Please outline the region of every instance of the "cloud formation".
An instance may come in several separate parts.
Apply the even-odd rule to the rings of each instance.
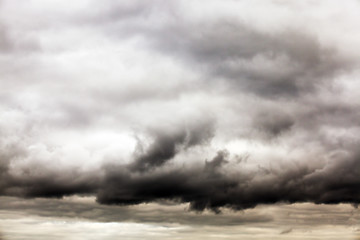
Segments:
[[[139,142],[137,155],[134,161],[130,166],[131,170],[136,171],[145,171],[155,167],[161,166],[174,157],[179,151],[188,149],[189,147],[199,145],[206,144],[213,135],[212,131],[212,123],[205,122],[195,125],[197,126],[192,126],[188,129],[176,129],[174,133],[170,129],[165,132],[163,128],[160,132],[155,131],[155,138],[153,142],[145,151]]]
[[[356,80],[359,76],[357,15],[351,11],[360,9],[358,1],[351,1],[340,6],[334,1],[322,1],[308,12],[310,2],[290,3],[268,0],[255,8],[253,3],[215,0],[205,5],[183,1],[132,1],[121,3],[110,1],[105,5],[90,0],[78,2],[70,8],[59,2],[54,5],[39,0],[32,3],[20,4],[15,1],[1,1],[0,44],[0,82],[0,194],[10,196],[59,198],[76,194],[96,196],[98,203],[127,205],[166,201],[189,203],[192,210],[201,211],[208,209],[219,212],[221,208],[241,209],[252,208],[260,204],[309,202],[320,203],[359,203],[359,137],[360,130],[358,97],[360,86]],[[333,19],[333,11],[338,12],[338,21]]]
[[[319,86],[328,83],[340,71],[350,67],[352,63],[338,56],[336,50],[321,45],[316,37],[303,31],[287,30],[277,33],[266,33],[258,31],[235,20],[231,19],[200,23],[196,25],[172,26],[166,33],[161,33],[160,38],[159,48],[164,48],[171,52],[180,53],[193,64],[199,64],[199,68],[203,66],[207,69],[208,74],[225,78],[232,87],[247,92],[251,92],[263,97],[300,97],[304,93],[315,91]]]

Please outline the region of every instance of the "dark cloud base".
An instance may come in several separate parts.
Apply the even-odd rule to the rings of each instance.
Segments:
[[[61,172],[47,169],[43,166],[32,165],[22,170],[21,174],[14,175],[9,171],[11,159],[26,154],[19,148],[10,148],[18,150],[18,154],[2,154],[3,161],[0,170],[0,194],[8,196],[57,198],[74,195],[95,195],[98,203],[106,204],[130,205],[168,200],[180,203],[190,203],[190,210],[201,211],[208,209],[218,213],[223,207],[238,210],[255,207],[259,204],[312,202],[318,204],[352,203],[356,207],[360,201],[360,154],[355,148],[333,154],[323,166],[317,167],[307,162],[297,165],[290,165],[279,168],[268,168],[264,166],[252,171],[242,169],[247,165],[240,157],[230,155],[226,150],[220,151],[209,161],[204,160],[203,164],[188,164],[181,166],[172,165],[173,159],[181,152],[186,151],[200,144],[204,145],[214,136],[213,124],[198,124],[182,130],[161,132],[157,131],[151,131],[154,141],[147,146],[141,146],[141,141],[133,154],[134,158],[129,164],[115,165],[104,165],[100,171],[94,172],[89,172],[73,169]],[[285,123],[275,122],[290,128],[291,122],[284,118]],[[267,126],[274,134],[279,131],[277,126]],[[34,170],[40,174],[35,175]]]
[[[104,176],[100,177],[94,173],[70,173],[59,175],[54,174],[41,177],[10,177],[3,168],[2,175],[1,195],[12,195],[26,197],[47,197],[58,198],[75,194],[96,195],[97,201],[102,204],[109,204],[130,205],[165,200],[170,200],[181,203],[190,203],[190,210],[202,211],[207,208],[217,212],[223,207],[239,210],[254,207],[259,204],[288,203],[307,202],[332,204],[341,203],[350,203],[357,205],[360,201],[360,181],[358,177],[360,173],[360,163],[359,154],[347,155],[333,161],[321,169],[311,169],[308,165],[292,169],[280,169],[276,170],[262,169],[252,173],[241,171],[242,163],[237,163],[230,167],[240,169],[236,174],[230,174],[222,170],[230,164],[229,155],[226,151],[221,151],[210,161],[206,161],[203,166],[187,168],[165,169],[160,167],[144,171],[133,170],[134,164],[119,166],[107,166],[103,168]]]

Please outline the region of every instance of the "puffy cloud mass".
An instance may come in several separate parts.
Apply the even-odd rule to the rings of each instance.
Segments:
[[[178,203],[189,203],[191,209],[198,211],[209,209],[218,212],[223,207],[239,210],[254,207],[259,204],[310,202],[319,203],[350,203],[357,205],[360,200],[360,160],[359,145],[360,141],[359,70],[359,1],[352,0],[341,3],[337,1],[230,1],[211,0],[206,2],[174,1],[107,1],[80,0],[69,5],[62,1],[47,1],[37,0],[26,2],[3,0],[0,5],[0,194],[6,196],[29,197],[61,197],[73,195],[94,195],[98,203],[129,205],[169,200]]]

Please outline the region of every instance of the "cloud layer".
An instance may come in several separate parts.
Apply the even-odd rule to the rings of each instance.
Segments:
[[[199,211],[210,209],[217,212],[223,207],[241,209],[280,202],[349,203],[356,205],[360,202],[359,184],[360,162],[358,149],[360,128],[358,96],[359,92],[358,19],[359,2],[354,0],[340,5],[335,1],[321,1],[314,7],[311,1],[292,3],[281,1],[209,1],[207,5],[185,1],[126,1],[120,4],[109,1],[103,4],[88,0],[78,2],[69,8],[58,0],[54,5],[39,0],[23,4],[7,0],[0,2],[0,82],[0,195],[28,197],[60,197],[79,194],[96,196],[98,203],[127,205],[169,200],[180,203],[189,203],[191,209]]]

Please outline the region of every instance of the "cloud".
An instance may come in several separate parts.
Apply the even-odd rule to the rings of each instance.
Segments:
[[[40,44],[34,40],[31,36],[27,36],[26,34],[18,36],[18,33],[12,33],[9,28],[5,23],[1,22],[0,23],[0,54],[3,56],[7,54],[18,53],[16,54],[30,53],[38,51],[42,50],[41,49]],[[0,1],[0,5],[1,7],[1,3]]]
[[[290,116],[287,114],[280,112],[276,113],[272,112],[273,113],[267,112],[263,112],[258,115],[259,116],[254,117],[254,128],[258,128],[260,132],[264,132],[266,134],[270,136],[277,136],[283,133],[284,132],[289,131],[291,128],[295,123],[294,119]]]
[[[0,37],[1,60],[8,67],[1,68],[0,111],[0,195],[59,198],[76,194],[96,196],[98,203],[128,205],[165,201],[190,204],[191,210],[202,211],[209,209],[218,213],[223,207],[238,210],[255,207],[260,204],[308,202],[321,203],[347,203],[358,204],[359,145],[358,66],[357,35],[348,38],[348,32],[357,33],[359,28],[351,24],[356,17],[348,14],[346,6],[341,6],[338,25],[333,23],[333,10],[339,11],[330,3],[313,7],[324,15],[302,10],[292,4],[266,1],[266,14],[259,20],[259,8],[254,8],[254,3],[213,1],[201,7],[203,13],[199,14],[196,3],[173,1],[165,4],[161,1],[119,3],[100,6],[96,1],[79,2],[71,9],[59,2],[54,5],[39,1],[33,7],[4,0]],[[239,161],[239,156],[249,156],[243,161]],[[355,9],[359,9],[358,3],[353,2]],[[41,21],[36,16],[43,12]]]
[[[105,188],[100,191],[98,198],[99,203],[114,204],[136,204],[164,199],[170,199],[182,202],[190,202],[190,209],[202,211],[207,208],[217,212],[220,207],[229,207],[235,209],[241,209],[252,208],[259,204],[268,204],[280,202],[293,203],[297,202],[332,203],[357,203],[359,199],[358,189],[359,182],[356,178],[359,164],[358,155],[344,157],[335,159],[322,169],[311,169],[308,165],[292,169],[265,169],[252,173],[239,171],[236,177],[221,171],[221,165],[226,162],[224,152],[220,152],[211,162],[206,162],[204,168],[152,173],[137,175],[114,169],[109,171],[104,184]],[[241,168],[241,165],[231,167]]]
[[[227,212],[214,218],[209,218],[209,213],[200,214],[184,211],[185,205],[166,205],[157,203],[128,207],[130,206],[112,206],[100,205],[94,202],[92,198],[66,198],[61,200],[57,199],[23,199],[11,197],[1,197],[2,202],[0,209],[15,212],[22,212],[31,215],[35,215],[45,217],[53,217],[70,218],[75,217],[88,220],[102,222],[132,222],[147,223],[178,224],[202,226],[214,226],[218,225],[225,226],[235,226],[260,223],[269,223],[273,221],[273,217],[266,213],[248,212],[250,213],[240,215],[235,213]]]
[[[235,19],[219,19],[213,21],[190,23],[185,20],[179,22],[166,28],[155,36],[155,41],[159,49],[169,54],[181,56],[189,65],[197,64],[199,69],[205,69],[208,75],[207,81],[213,81],[219,78],[224,79],[230,87],[246,93],[252,93],[264,98],[281,97],[293,98],[300,97],[304,93],[314,92],[319,86],[331,84],[331,80],[341,71],[351,68],[354,63],[338,54],[337,49],[322,45],[315,36],[301,29],[286,29],[282,31],[270,33],[261,31]]]
[[[6,31],[4,27],[0,27],[0,46],[2,51],[6,51],[6,50],[11,48],[10,46],[10,42],[6,33]]]
[[[293,230],[294,229],[291,228],[283,230],[280,234],[287,234],[292,232]]]
[[[338,203],[349,203],[358,204],[360,200],[358,189],[360,183],[358,179],[359,169],[359,154],[340,152],[329,157],[327,164],[321,168],[315,168],[308,165],[280,168],[260,168],[254,171],[248,171],[242,170],[243,162],[237,163],[229,159],[229,153],[221,151],[210,161],[206,161],[201,165],[196,166],[164,168],[154,169],[145,169],[141,172],[133,171],[127,165],[112,166],[110,165],[104,169],[104,177],[96,173],[86,173],[79,171],[74,171],[69,173],[57,172],[50,174],[45,169],[39,170],[44,174],[36,176],[34,171],[36,165],[17,176],[11,175],[7,172],[1,173],[6,181],[2,183],[2,193],[26,197],[61,197],[76,194],[96,194],[98,203],[129,205],[165,200],[171,200],[177,202],[190,203],[190,209],[198,211],[210,209],[218,213],[221,206],[239,210],[254,207],[259,204],[308,202],[333,204]],[[235,169],[235,171],[230,171],[226,169]]]
[[[212,123],[208,122],[204,122],[204,123],[189,127],[189,129],[176,129],[174,133],[172,130],[167,130],[165,133],[163,128],[161,131],[154,131],[155,137],[154,141],[146,150],[142,150],[141,142],[139,142],[138,150],[136,158],[131,165],[131,170],[140,171],[145,171],[162,165],[173,158],[181,150],[185,150],[190,147],[205,144],[213,135],[213,130]]]

